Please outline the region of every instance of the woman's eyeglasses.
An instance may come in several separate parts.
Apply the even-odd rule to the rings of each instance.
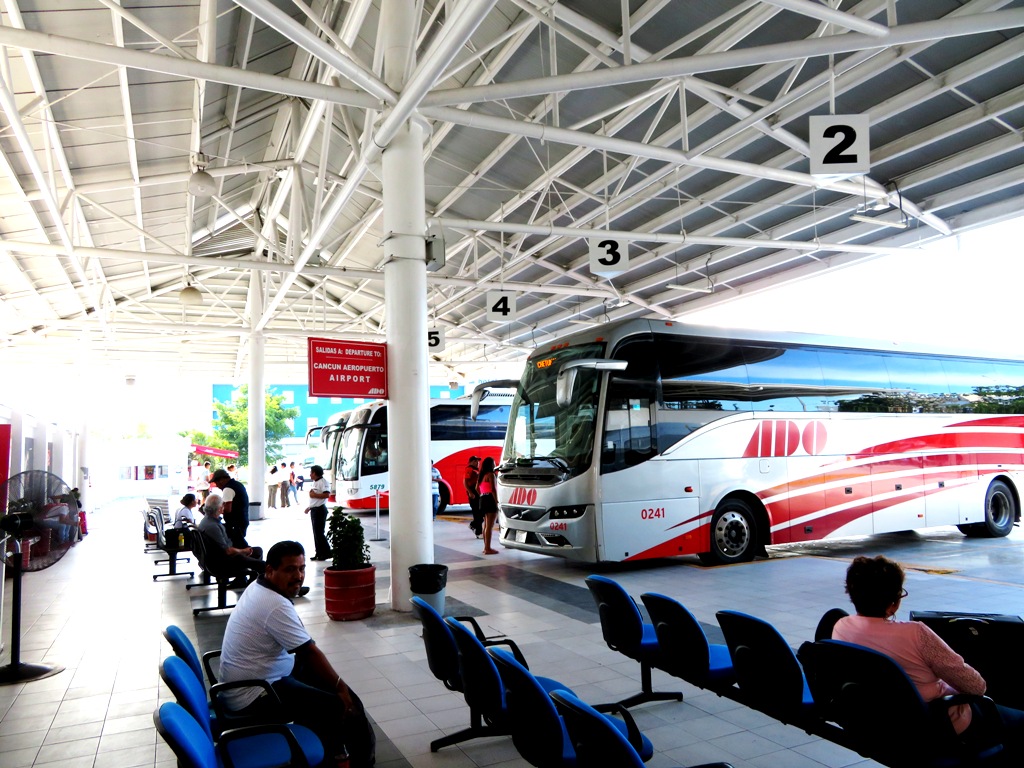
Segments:
[[[900,593],[899,595],[899,599],[903,599],[907,597],[909,593],[907,589],[903,588]]]

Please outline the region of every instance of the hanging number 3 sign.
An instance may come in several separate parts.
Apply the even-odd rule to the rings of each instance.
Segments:
[[[627,271],[629,265],[628,242],[612,238],[593,237],[588,239],[589,261],[590,270],[592,274],[608,276],[618,275]]]
[[[869,115],[817,115],[809,117],[810,173],[816,175],[832,175],[869,173],[870,167]]]
[[[444,328],[430,328],[427,333],[428,347],[428,353],[436,353],[444,351],[446,342]]]
[[[515,321],[517,316],[516,299],[515,292],[490,290],[486,292],[486,304],[487,308],[486,317],[487,321],[499,323]]]

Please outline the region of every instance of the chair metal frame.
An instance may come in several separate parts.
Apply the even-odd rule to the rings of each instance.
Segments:
[[[202,613],[220,610],[229,610],[234,607],[234,603],[228,604],[227,599],[228,585],[238,574],[218,574],[210,567],[209,546],[216,546],[196,527],[193,538],[193,550],[202,569],[207,579],[212,578],[216,586],[217,600],[216,605],[197,608],[192,609],[193,616],[197,616]],[[214,584],[188,584],[186,588],[194,586],[214,586]]]
[[[168,572],[153,574],[153,581],[163,578],[180,576],[193,577],[195,571],[178,571],[177,566],[179,562],[188,563],[192,561],[190,557],[178,557],[179,552],[191,550],[180,550],[175,547],[171,547],[168,542],[165,529],[158,518],[156,511],[150,510],[147,517],[150,523],[156,530],[156,542],[155,549],[166,553],[169,557],[155,560],[154,565],[168,564]]]

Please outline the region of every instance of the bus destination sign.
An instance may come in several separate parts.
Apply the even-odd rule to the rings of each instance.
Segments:
[[[366,397],[383,399],[387,397],[387,361],[386,344],[317,338],[308,338],[308,369],[309,395],[317,397]]]

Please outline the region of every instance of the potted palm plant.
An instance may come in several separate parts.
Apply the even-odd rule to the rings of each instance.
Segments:
[[[347,621],[365,618],[373,614],[376,602],[375,587],[375,567],[370,561],[369,547],[365,542],[363,527],[359,518],[346,513],[342,507],[335,507],[329,518],[327,536],[331,548],[332,564],[324,570],[325,588],[325,605],[327,614],[332,620]]]

